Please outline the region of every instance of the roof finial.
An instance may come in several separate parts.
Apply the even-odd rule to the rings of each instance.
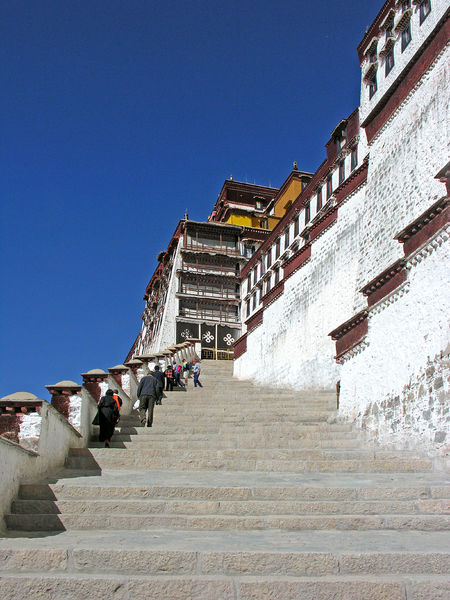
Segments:
[[[185,212],[184,219],[187,220],[189,220],[188,211],[188,210],[186,207]]]
[[[298,170],[298,166],[297,161],[294,160],[293,163],[293,170],[297,171]]]
[[[233,180],[233,174],[230,174],[230,178],[229,178],[232,182]]]

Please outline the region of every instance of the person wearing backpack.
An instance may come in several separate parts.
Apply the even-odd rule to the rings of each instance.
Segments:
[[[166,391],[173,391],[174,381],[173,376],[174,378],[173,367],[169,364],[164,373],[164,374],[166,378]]]

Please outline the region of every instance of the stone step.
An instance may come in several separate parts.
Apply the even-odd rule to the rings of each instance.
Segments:
[[[122,459],[128,457],[146,461],[156,457],[161,458],[187,460],[204,458],[205,460],[218,459],[295,461],[349,461],[397,461],[401,464],[408,462],[422,466],[426,471],[430,464],[430,459],[417,459],[414,451],[398,453],[392,451],[352,449],[276,449],[268,448],[248,449],[234,448],[223,450],[211,449],[203,447],[198,450],[190,448],[189,441],[187,441],[184,449],[138,447],[110,449],[104,448],[72,448],[69,452],[69,457],[83,457],[99,459],[111,459],[118,462]]]
[[[240,412],[235,414],[224,412],[192,411],[181,412],[173,411],[171,412],[163,407],[155,406],[154,415],[154,419],[160,423],[169,424],[180,424],[194,422],[201,424],[208,424],[212,422],[217,426],[223,423],[238,423],[245,422],[251,424],[263,423],[265,424],[281,422],[289,422],[302,424],[303,421],[310,422],[316,420],[320,422],[326,421],[330,417],[330,413],[326,411],[285,411],[273,412],[266,414],[260,411],[246,414]],[[123,416],[119,422],[124,426],[139,426],[140,422],[138,415],[131,417]]]
[[[276,599],[331,600],[405,600],[408,589],[408,600],[445,600],[450,592],[450,585],[446,576],[420,576],[414,575],[381,577],[339,576],[294,578],[288,577],[238,577],[183,575],[179,576],[113,575],[46,574],[39,576],[29,573],[10,575],[1,575],[0,580],[4,600],[47,598],[63,598],[67,600],[109,600],[113,598],[120,600],[149,600],[235,600],[237,593],[240,600],[271,600]]]
[[[399,486],[398,482],[402,474],[394,474],[391,484],[374,476],[366,486],[360,477],[337,481],[335,486],[329,481],[327,486],[319,487],[312,485],[293,485],[281,487],[277,478],[272,487],[245,487],[241,481],[235,481],[233,487],[205,485],[198,476],[188,485],[164,485],[164,481],[175,474],[161,472],[159,479],[148,481],[149,477],[139,483],[131,483],[138,477],[134,473],[130,481],[122,481],[113,485],[108,485],[103,480],[92,483],[92,478],[78,478],[76,484],[62,478],[58,479],[66,483],[39,483],[21,484],[18,497],[25,500],[104,499],[191,499],[224,501],[235,500],[269,500],[280,501],[284,500],[325,501],[388,501],[393,500],[442,502],[450,499],[450,486],[425,485],[412,485],[410,480],[403,486]],[[214,474],[204,474],[206,479],[212,480]]]
[[[151,532],[103,532],[95,530],[91,532],[63,532],[57,537],[23,539],[24,537],[0,539],[0,554],[3,574],[41,571],[55,573],[82,573],[149,575],[179,575],[183,574],[239,576],[286,576],[295,577],[336,575],[345,576],[352,575],[449,574],[449,552],[446,532],[371,532],[371,547],[367,548],[367,533],[355,531],[344,532],[304,531],[300,542],[296,532],[272,532],[270,538],[266,532],[210,532],[186,531],[182,540],[177,532],[162,530]],[[100,549],[94,539],[100,535],[106,547]]]
[[[371,515],[398,514],[402,515],[445,514],[450,515],[450,500],[393,500],[371,501],[358,500],[348,501],[298,501],[278,499],[274,500],[208,500],[154,499],[149,498],[137,500],[123,499],[62,500],[29,500],[19,499],[14,501],[11,508],[11,514],[79,514],[83,515],[98,514],[137,515],[143,514],[184,515],[226,515],[245,516],[288,515]]]
[[[66,467],[73,469],[85,469],[99,472],[103,469],[142,469],[165,470],[224,470],[301,473],[324,472],[359,472],[363,473],[380,472],[423,472],[431,469],[431,462],[427,460],[378,459],[370,460],[271,460],[228,458],[213,457],[209,458],[184,458],[176,457],[172,459],[162,456],[143,457],[140,452],[134,455],[126,454],[118,457],[114,456],[115,449],[108,449],[109,455],[71,456],[66,459]],[[92,449],[92,453],[101,451],[101,449]]]
[[[310,515],[272,515],[268,516],[207,515],[122,514],[68,514],[16,514],[10,513],[5,515],[5,521],[9,529],[20,531],[53,531],[95,529],[110,530],[136,530],[161,528],[197,530],[286,530],[290,531],[313,530],[408,530],[441,531],[450,529],[450,516],[442,515],[415,514],[351,515],[332,514]]]
[[[116,427],[114,435],[118,437],[125,436],[135,439],[137,435],[151,436],[156,439],[205,439],[218,439],[219,434],[224,439],[256,439],[279,438],[283,436],[291,436],[295,439],[332,440],[358,439],[359,435],[353,430],[340,431],[330,430],[308,424],[302,427],[279,424],[276,430],[272,427],[253,426],[250,432],[240,425],[233,427],[211,427],[194,432],[192,426],[180,431],[178,427],[175,431],[166,427],[162,428],[156,420],[152,429],[140,426],[128,426],[120,425]],[[189,437],[185,438],[187,433]]]
[[[187,445],[190,449],[198,449],[205,448],[205,444],[209,444],[214,441],[214,447],[218,450],[223,450],[236,448],[251,449],[329,449],[355,449],[360,447],[360,443],[357,439],[345,440],[316,440],[316,441],[292,439],[268,439],[260,438],[252,440],[231,438],[214,440],[213,436],[206,436],[201,440],[194,440],[190,439],[188,444],[185,439],[167,440],[162,437],[156,438],[152,436],[132,436],[118,436],[114,435],[111,442],[111,448],[135,448],[136,443],[140,448],[173,449],[186,449]],[[90,448],[99,448],[104,447],[104,443],[100,442],[90,442]]]
[[[236,449],[220,451],[209,450],[195,451],[165,450],[97,448],[73,448],[66,460],[66,467],[76,469],[93,469],[97,470],[106,468],[121,469],[155,469],[184,470],[225,469],[235,471],[255,471],[323,472],[357,471],[366,472],[389,472],[393,471],[406,472],[422,472],[431,470],[432,464],[429,459],[418,459],[412,456],[399,459],[395,453],[385,452],[378,453],[357,451],[311,450],[307,451],[297,450],[244,450]]]
[[[246,434],[253,435],[270,433],[270,432],[282,434],[296,432],[299,437],[305,433],[317,431],[322,432],[326,432],[329,436],[333,431],[340,432],[351,432],[351,429],[329,428],[327,422],[315,420],[298,422],[286,421],[274,422],[270,425],[262,422],[258,423],[252,423],[250,428],[245,421],[235,423],[222,421],[218,423],[212,420],[201,423],[195,420],[189,423],[183,421],[179,422],[168,421],[164,422],[160,420],[156,413],[153,423],[153,431],[160,433],[175,433],[189,435],[196,433],[212,433],[221,432],[231,434]],[[137,423],[133,425],[122,424],[115,428],[117,433],[142,433],[143,425]]]

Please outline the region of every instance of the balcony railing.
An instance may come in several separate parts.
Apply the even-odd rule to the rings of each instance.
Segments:
[[[190,244],[188,243],[183,246],[183,249],[187,250],[207,252],[213,252],[235,256],[243,256],[239,248],[233,248],[226,246],[221,246],[219,245],[215,246],[199,244]]]
[[[240,323],[240,319],[238,315],[219,311],[208,310],[206,309],[200,310],[185,308],[181,308],[178,316],[200,320],[209,320],[225,322],[230,323]]]
[[[182,286],[178,293],[181,294],[192,296],[211,297],[220,299],[235,300],[240,300],[240,293],[233,290],[219,290],[212,288],[197,288]]]
[[[240,273],[235,268],[231,267],[226,267],[218,265],[202,265],[188,264],[184,263],[180,269],[177,271],[182,272],[206,274],[217,274],[227,276],[234,276],[239,277]]]

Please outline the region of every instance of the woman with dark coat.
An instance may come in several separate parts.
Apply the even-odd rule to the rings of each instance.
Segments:
[[[98,406],[99,424],[100,428],[99,439],[100,442],[105,442],[105,447],[110,447],[110,441],[113,434],[115,426],[119,419],[119,413],[121,402],[113,397],[114,391],[110,389],[108,389],[105,396],[100,399]]]

